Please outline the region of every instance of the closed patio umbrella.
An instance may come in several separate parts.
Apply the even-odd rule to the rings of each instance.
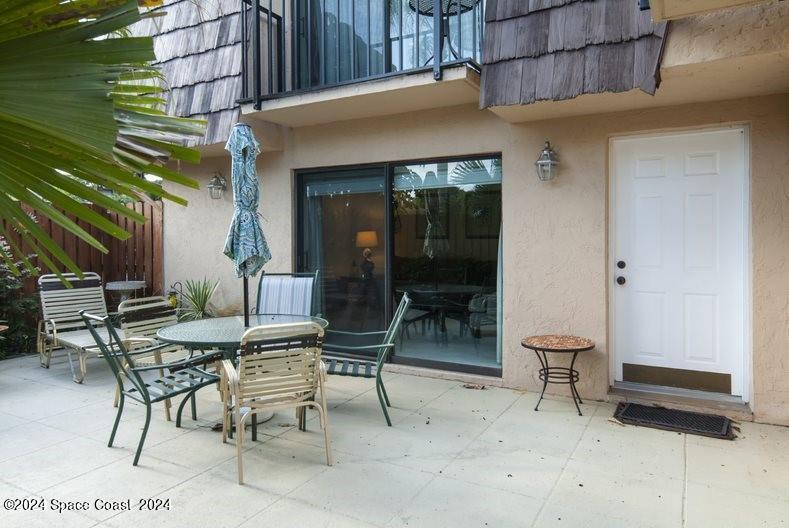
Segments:
[[[255,164],[256,157],[260,152],[259,144],[254,137],[251,127],[245,124],[236,124],[233,129],[225,147],[230,153],[232,161],[232,183],[234,202],[234,211],[223,253],[233,261],[237,277],[243,277],[244,321],[245,326],[249,326],[248,278],[255,275],[272,257],[260,225],[258,212],[259,194],[259,186]]]

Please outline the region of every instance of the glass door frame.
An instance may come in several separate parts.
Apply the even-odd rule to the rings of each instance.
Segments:
[[[384,221],[384,244],[386,271],[384,279],[384,317],[387,326],[391,320],[394,309],[393,263],[395,248],[394,225],[394,168],[401,165],[467,161],[481,158],[502,157],[501,151],[457,156],[448,156],[428,158],[421,158],[373,163],[294,169],[296,200],[295,198],[294,221],[296,243],[292,245],[294,253],[294,260],[297,272],[304,272],[303,265],[304,240],[303,235],[304,192],[305,176],[323,173],[329,176],[333,173],[349,170],[360,169],[381,170],[384,181],[385,216]],[[414,358],[405,356],[398,356],[395,348],[388,358],[388,363],[408,365],[433,369],[490,376],[498,378],[502,378],[502,366],[492,367]],[[497,338],[500,342],[502,338],[499,332]],[[499,317],[504,316],[500,312]]]

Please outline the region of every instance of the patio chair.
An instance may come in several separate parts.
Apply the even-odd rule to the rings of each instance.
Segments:
[[[318,276],[318,271],[307,273],[263,273],[259,282],[256,307],[259,314],[269,314],[314,315],[318,308],[315,295]]]
[[[286,408],[296,408],[297,412],[309,406],[317,409],[324,434],[327,464],[333,464],[330,442],[326,397],[320,373],[321,348],[324,332],[319,324],[310,322],[251,328],[242,336],[238,367],[228,360],[222,360],[220,388],[223,392],[223,442],[227,441],[230,426],[234,423],[237,452],[239,484],[243,484],[242,448],[247,416],[271,410]],[[315,394],[320,390],[320,402],[315,402]]]
[[[150,423],[152,404],[181,395],[185,396],[177,409],[176,427],[180,427],[182,411],[187,401],[192,401],[192,419],[196,421],[197,417],[194,395],[198,389],[217,383],[219,376],[198,368],[194,364],[205,361],[200,357],[163,365],[138,366],[135,361],[135,357],[150,357],[154,352],[163,350],[167,345],[159,344],[153,339],[139,337],[122,340],[107,316],[101,317],[90,314],[83,310],[79,313],[101,352],[102,357],[107,361],[116,378],[120,394],[118,410],[107,447],[112,446],[127,397],[146,406],[146,418],[133,462],[137,466]],[[152,380],[144,380],[141,373],[166,368],[169,373]],[[143,342],[151,346],[141,349],[129,350],[133,346],[139,346]],[[102,327],[109,337],[105,340],[102,335]],[[124,386],[124,379],[130,383],[129,387]]]
[[[333,331],[334,334],[343,334],[357,336],[382,336],[380,344],[357,346],[353,346],[334,344],[325,344],[323,361],[325,368],[324,372],[329,375],[336,375],[367,378],[374,378],[378,398],[388,426],[392,425],[387,409],[391,405],[381,375],[382,367],[395,345],[395,340],[398,335],[402,322],[411,302],[408,294],[403,294],[389,327],[386,331],[355,333]],[[353,355],[373,351],[377,354],[375,361],[353,357]]]
[[[46,274],[39,277],[38,284],[41,305],[42,317],[38,324],[37,345],[42,367],[49,368],[54,349],[64,348],[67,353],[72,375],[75,382],[82,383],[85,379],[87,368],[86,362],[88,354],[98,352],[96,342],[78,312],[85,310],[104,318],[108,313],[101,278],[97,273],[86,272],[82,279],[72,273],[63,273],[62,277],[69,283],[65,284],[56,274]],[[72,356],[72,351],[78,355],[79,375],[75,371]],[[108,336],[105,330],[100,330],[99,335],[106,340]]]
[[[155,339],[157,331],[161,328],[178,323],[176,310],[164,296],[153,296],[126,300],[120,303],[118,310],[121,328],[126,339],[139,337]],[[147,366],[182,361],[193,356],[192,351],[178,345],[167,345],[155,351],[149,357],[135,356],[135,362],[137,366]],[[165,402],[165,414],[167,421],[171,421],[170,410],[170,401],[168,398]],[[120,391],[116,390],[114,406],[118,406]],[[165,375],[163,367],[159,372],[161,376]],[[142,342],[144,346],[150,346],[150,343]]]

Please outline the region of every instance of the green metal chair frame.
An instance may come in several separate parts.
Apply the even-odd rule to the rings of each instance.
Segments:
[[[383,335],[381,343],[376,345],[352,346],[329,344],[324,343],[323,360],[326,374],[367,378],[375,378],[376,390],[380,404],[388,426],[392,425],[387,409],[391,404],[381,376],[383,366],[395,345],[395,340],[399,333],[400,327],[411,303],[409,296],[404,294],[396,310],[389,328],[385,331],[359,333],[332,331],[332,333],[359,336],[368,336]],[[351,354],[368,352],[369,351],[376,351],[376,361],[358,359],[333,355],[332,353]]]
[[[178,323],[176,308],[172,307],[168,299],[162,296],[149,297],[128,299],[119,304],[117,319],[126,341],[130,338],[144,338],[153,339],[156,344],[161,344],[156,338],[157,330]],[[158,349],[150,357],[136,356],[136,363],[138,367],[171,363],[185,360],[197,356],[195,352],[179,345],[169,345],[164,348]],[[165,414],[167,421],[171,421],[170,410],[170,400],[165,400]],[[117,407],[120,393],[117,389],[113,406]],[[151,342],[143,341],[144,345],[151,346]],[[131,347],[131,352],[136,353],[135,347]],[[159,375],[164,376],[163,368]],[[201,353],[213,353],[204,351]]]
[[[192,420],[198,419],[194,397],[196,390],[219,382],[219,376],[196,367],[195,364],[204,363],[210,359],[204,355],[182,361],[158,365],[135,367],[134,356],[149,356],[154,352],[170,345],[158,343],[153,339],[140,337],[122,340],[113,326],[108,316],[100,317],[92,315],[82,310],[80,315],[96,341],[102,356],[109,364],[117,380],[120,396],[117,414],[108,443],[108,448],[112,446],[127,397],[147,406],[145,422],[133,462],[137,466],[150,423],[152,405],[179,395],[185,395],[177,410],[176,427],[180,427],[182,411],[187,401],[191,401]],[[140,373],[166,368],[170,373],[153,380],[144,381]],[[144,341],[155,345],[144,349],[127,350],[126,343],[140,343]],[[108,341],[103,340],[97,328],[102,325],[106,327],[109,335]],[[131,385],[130,389],[124,386],[124,377]]]

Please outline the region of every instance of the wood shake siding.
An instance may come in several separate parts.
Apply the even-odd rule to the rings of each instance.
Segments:
[[[163,16],[143,20],[132,27],[132,33],[137,36],[153,36],[156,61],[167,81],[164,97],[167,101],[166,112],[171,115],[207,119],[208,125],[205,137],[189,143],[199,145],[207,145],[226,142],[233,125],[238,121],[240,110],[236,103],[241,91],[241,43],[240,0],[166,0],[165,5],[155,10],[168,13]]]
[[[481,107],[527,104],[542,100],[558,100],[571,99],[580,95],[607,92],[623,92],[638,88],[653,95],[659,83],[659,64],[667,26],[666,22],[652,23],[649,11],[640,11],[636,0],[487,0],[486,31],[484,38]]]

